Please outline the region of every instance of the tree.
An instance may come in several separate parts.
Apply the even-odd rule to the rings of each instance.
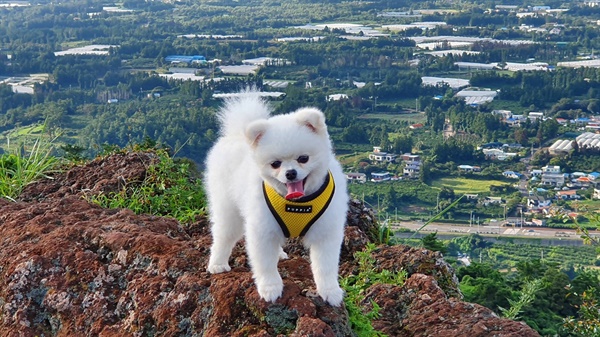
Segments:
[[[364,144],[369,142],[369,138],[367,133],[364,128],[357,124],[353,124],[348,127],[346,127],[342,133],[342,141],[346,142],[358,144]]]
[[[424,248],[425,248],[432,251],[438,251],[444,254],[447,252],[447,248],[442,241],[438,240],[437,237],[437,232],[435,232],[427,235],[421,239],[421,242]]]

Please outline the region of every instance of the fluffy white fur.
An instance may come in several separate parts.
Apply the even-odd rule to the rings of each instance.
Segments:
[[[246,92],[243,96],[227,100],[219,115],[222,126],[221,136],[208,155],[206,163],[206,182],[213,240],[208,268],[209,273],[219,273],[231,270],[228,261],[233,247],[244,236],[247,252],[258,292],[265,301],[274,301],[282,295],[283,283],[277,268],[278,260],[287,257],[281,248],[285,241],[285,236],[269,210],[264,199],[261,185],[264,180],[282,195],[286,195],[286,171],[297,170],[297,179],[306,179],[304,185],[305,195],[311,195],[323,184],[328,170],[332,172],[336,186],[334,195],[328,208],[303,238],[303,243],[310,251],[311,267],[319,295],[331,305],[339,306],[343,298],[343,292],[338,283],[338,267],[348,200],[345,176],[333,153],[323,114],[316,108],[304,108],[289,114],[272,116],[267,105],[256,93]],[[298,163],[298,157],[309,155],[307,163]],[[281,168],[275,169],[270,165],[275,161],[281,161]]]

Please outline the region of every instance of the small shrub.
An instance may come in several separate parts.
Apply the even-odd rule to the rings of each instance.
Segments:
[[[344,300],[349,315],[349,319],[353,330],[359,337],[383,337],[387,335],[375,330],[372,326],[371,321],[379,316],[379,307],[375,302],[371,302],[373,309],[366,313],[361,309],[360,304],[364,301],[365,297],[364,292],[373,285],[378,284],[389,284],[401,286],[405,282],[407,275],[405,271],[395,273],[385,270],[378,272],[374,271],[375,259],[371,256],[371,252],[375,249],[375,245],[371,244],[362,252],[358,252],[354,254],[359,266],[359,271],[357,275],[353,275],[346,277],[341,280],[341,286],[345,289],[346,293]]]

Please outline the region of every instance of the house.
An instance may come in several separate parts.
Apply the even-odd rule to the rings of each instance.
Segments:
[[[517,173],[519,172],[509,171],[504,171],[503,174],[504,177],[514,179],[520,179],[522,175],[523,174]]]
[[[502,148],[505,149],[507,149],[520,150],[524,148],[521,144],[517,143],[510,143],[508,144],[503,144]]]
[[[527,208],[531,210],[538,210],[549,206],[552,204],[551,199],[547,199],[543,196],[535,195],[531,196],[527,196]]]
[[[530,175],[533,177],[538,177],[542,175],[542,170],[540,169],[533,169],[530,171]]]
[[[376,146],[371,154],[369,154],[369,159],[376,162],[393,162],[396,160],[397,156],[396,154],[390,153],[385,152],[381,151],[381,147]]]
[[[594,186],[594,191],[592,197],[592,199],[600,199],[600,184],[596,184],[595,188]]]
[[[420,129],[424,127],[424,124],[420,123],[415,123],[417,124],[413,124],[408,127],[411,129]]]
[[[476,201],[478,199],[479,195],[477,194],[464,194],[464,197],[468,200],[474,200]]]
[[[479,166],[463,165],[459,165],[458,168],[459,171],[466,172],[481,172],[481,167]]]
[[[521,120],[511,117],[504,120],[504,122],[510,127],[516,127],[520,126]]]
[[[569,121],[567,119],[563,118],[555,118],[556,122],[562,125],[564,125],[568,124]]]
[[[371,173],[371,181],[374,182],[378,182],[387,181],[391,180],[391,174],[388,172],[379,172],[377,173]]]
[[[405,177],[414,178],[418,178],[419,176],[421,166],[421,162],[419,161],[413,161],[409,162],[406,162],[406,166],[403,169],[403,174]]]
[[[564,175],[560,171],[560,166],[544,166],[542,169],[542,185],[546,185],[560,187],[565,184],[565,179]]]
[[[529,112],[527,118],[533,121],[543,120],[544,116],[544,113],[542,112]]]
[[[571,178],[576,179],[583,177],[585,177],[588,175],[582,172],[574,172],[572,173],[571,174]]]
[[[347,94],[331,94],[333,95],[328,95],[326,99],[328,101],[338,101],[343,99],[347,99],[349,98]]]
[[[346,173],[346,177],[349,182],[354,182],[365,183],[367,180],[366,174],[364,173]]]
[[[600,6],[600,0],[584,0],[583,3],[585,6],[592,7],[596,7]]]
[[[600,173],[598,172],[593,172],[587,175],[587,176],[590,180],[595,181],[600,181]]]
[[[482,149],[499,149],[503,147],[504,143],[500,142],[490,142],[492,143],[487,143],[480,146],[479,148]]]
[[[559,191],[556,193],[556,197],[557,199],[566,200],[575,200],[580,199],[580,196],[578,195],[576,190],[565,190],[563,191]]]
[[[587,177],[581,177],[576,179],[575,181],[578,185],[583,187],[584,186],[589,186],[592,182],[592,181],[589,177],[585,176]]]
[[[483,202],[484,206],[496,205],[500,205],[503,204],[503,201],[501,197],[486,197]]]
[[[512,111],[508,110],[492,110],[491,114],[494,115],[499,115],[505,120],[512,117]]]
[[[401,159],[406,162],[416,161],[420,161],[420,157],[419,155],[415,155],[410,153],[406,153],[402,155],[401,154]]]
[[[493,159],[503,161],[514,157],[517,156],[517,153],[504,152],[503,150],[497,149],[491,148],[493,149],[484,149],[482,150],[487,159]]]

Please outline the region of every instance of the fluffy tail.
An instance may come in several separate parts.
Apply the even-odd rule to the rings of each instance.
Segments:
[[[245,90],[238,95],[231,97],[225,99],[224,105],[219,111],[217,116],[222,126],[220,131],[224,135],[244,134],[247,125],[256,120],[265,119],[269,118],[270,114],[270,111],[265,101],[260,96],[258,92],[251,90]]]

